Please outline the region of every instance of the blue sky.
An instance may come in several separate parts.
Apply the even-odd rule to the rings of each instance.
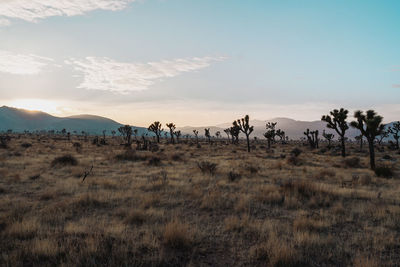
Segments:
[[[154,120],[173,121],[181,125],[208,125],[230,121],[245,114],[258,119],[266,119],[281,116],[307,120],[316,120],[333,108],[344,107],[352,110],[374,108],[388,120],[397,120],[400,113],[400,16],[400,1],[277,1],[196,0],[74,0],[61,2],[54,0],[8,0],[0,4],[0,102],[14,106],[44,110],[60,116],[81,113],[89,113],[107,116],[122,122],[145,126]]]

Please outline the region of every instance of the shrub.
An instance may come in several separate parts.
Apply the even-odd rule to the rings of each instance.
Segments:
[[[214,175],[216,171],[217,165],[216,163],[206,162],[208,161],[204,161],[197,163],[197,164],[202,173],[205,174],[207,173],[211,175]]]
[[[150,158],[148,162],[148,165],[157,166],[161,165],[161,159],[159,158],[160,157],[154,156]]]
[[[59,165],[64,166],[69,165],[74,166],[78,165],[78,160],[73,156],[69,154],[66,155],[62,156],[61,156],[54,159],[51,164],[52,167]]]
[[[168,248],[173,249],[185,250],[190,249],[193,242],[193,237],[189,229],[189,225],[184,223],[176,222],[178,221],[174,221],[169,223],[165,226],[165,227],[163,235],[163,241],[164,245]]]
[[[349,168],[355,168],[360,167],[360,158],[356,157],[349,157],[351,158],[346,158],[344,161],[344,165]]]
[[[141,210],[134,210],[130,212],[125,219],[125,223],[133,225],[139,225],[143,224],[146,220],[146,216],[147,217],[145,212]]]
[[[298,157],[302,152],[303,151],[298,148],[295,148],[291,151],[291,155],[295,156],[293,157]]]
[[[230,171],[228,174],[228,179],[233,182],[234,181],[241,179],[241,174],[237,173],[233,171]]]
[[[393,177],[393,172],[392,168],[385,166],[379,166],[381,167],[376,167],[375,172],[375,174],[379,177],[389,178]]]
[[[127,150],[127,151],[121,154],[116,155],[116,157],[115,158],[120,161],[142,161],[146,159],[145,157],[140,156],[135,153],[135,151],[131,150]]]
[[[171,156],[172,160],[177,161],[182,161],[182,154],[175,154]]]
[[[28,148],[32,146],[32,144],[28,143],[25,143],[21,144],[21,147],[26,148]]]
[[[301,161],[300,160],[297,156],[292,155],[290,156],[286,159],[286,160],[288,164],[294,165],[296,166],[301,165]]]

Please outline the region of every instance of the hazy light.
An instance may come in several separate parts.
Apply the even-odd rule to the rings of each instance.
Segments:
[[[32,111],[40,111],[53,114],[60,114],[61,108],[56,102],[47,100],[39,99],[18,99],[11,101],[6,105],[8,105],[12,107],[24,109]]]

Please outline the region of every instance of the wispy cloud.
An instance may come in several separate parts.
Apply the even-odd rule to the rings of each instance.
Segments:
[[[0,72],[12,74],[23,75],[32,75],[40,73],[43,69],[43,68],[47,66],[51,59],[38,56],[30,54],[26,55],[13,53],[8,51],[0,50]]]
[[[115,61],[109,58],[104,58],[88,57],[84,60],[72,59],[65,62],[74,66],[74,69],[83,73],[84,79],[79,88],[117,92],[123,94],[135,91],[141,91],[147,89],[156,82],[164,78],[169,78],[174,77],[186,72],[191,72],[208,67],[214,62],[224,60],[224,57],[204,57],[200,58],[196,57],[183,59],[165,60],[157,62],[141,63],[124,63]]]
[[[36,22],[41,19],[56,16],[72,16],[81,15],[94,10],[106,10],[117,11],[126,8],[129,3],[136,0],[0,0],[0,25],[6,26],[10,24],[9,18],[15,19],[19,19],[31,22]]]
[[[393,84],[392,87],[395,88],[400,88],[400,84]]]

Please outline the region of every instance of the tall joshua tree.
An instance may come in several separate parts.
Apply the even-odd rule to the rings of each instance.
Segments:
[[[342,157],[346,157],[345,148],[345,134],[349,127],[346,121],[348,113],[348,112],[349,111],[342,108],[339,110],[335,109],[329,113],[331,114],[322,116],[321,120],[327,122],[327,128],[333,129],[338,133],[341,144],[342,152]]]
[[[163,130],[162,128],[162,124],[158,121],[156,121],[152,123],[148,128],[148,130],[152,132],[156,135],[157,141],[158,144],[160,141],[160,137]]]
[[[270,149],[271,145],[271,143],[274,139],[276,135],[275,125],[276,127],[277,123],[275,122],[269,122],[266,125],[266,129],[268,130],[264,133],[264,137],[267,139],[268,145],[268,149]]]
[[[254,128],[254,126],[250,126],[249,123],[249,115],[246,115],[245,117],[234,122],[233,123],[234,127],[235,126],[240,128],[238,129],[246,135],[247,145],[247,149],[249,153],[250,151],[250,139],[249,137],[252,132],[253,132]]]
[[[204,129],[205,131],[205,135],[207,138],[209,143],[211,143],[211,139],[210,128],[206,128]]]
[[[399,145],[400,131],[400,121],[396,121],[398,122],[394,122],[392,127],[389,127],[388,130],[389,133],[392,134],[392,135],[396,142],[396,148],[399,149]]]
[[[328,146],[329,150],[331,147],[331,141],[333,140],[334,136],[334,134],[324,132],[326,131],[324,130],[323,129],[323,133],[322,135],[328,142]]]
[[[168,123],[165,125],[169,128],[170,132],[170,136],[172,144],[175,144],[174,136],[174,132],[176,128],[175,124],[173,123]]]
[[[352,121],[351,126],[358,129],[367,140],[368,141],[370,157],[370,166],[372,170],[375,170],[375,160],[374,143],[374,139],[384,131],[385,126],[382,122],[384,117],[378,115],[374,110],[368,110],[364,115],[364,111],[356,111],[354,115],[357,121]]]
[[[195,134],[196,142],[198,145],[198,137],[199,131],[197,130],[193,130],[194,136]]]
[[[118,130],[126,141],[127,146],[128,145],[131,145],[131,139],[132,131],[132,127],[129,125],[124,125],[126,126],[121,126]]]

